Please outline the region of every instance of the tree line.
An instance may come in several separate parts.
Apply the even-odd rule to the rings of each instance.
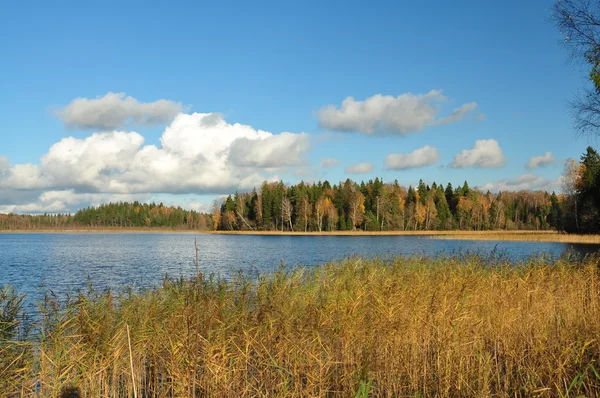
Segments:
[[[358,183],[348,179],[333,185],[326,181],[309,184],[304,182],[289,186],[281,182],[264,182],[259,189],[227,196],[224,200],[214,202],[210,214],[156,203],[125,202],[111,203],[88,207],[71,214],[20,215],[14,214],[0,214],[0,229],[24,229],[131,228],[161,228],[203,230],[240,230],[317,232],[358,230],[373,231],[466,230],[545,230],[552,229],[574,233],[600,233],[600,154],[590,146],[578,161],[571,160],[566,163],[563,175],[563,193],[559,195],[542,191],[527,191],[490,193],[471,188],[467,182],[457,187],[434,183],[430,186],[421,181],[415,186],[403,187],[396,181],[389,184],[378,178]]]
[[[303,183],[287,186],[283,183],[263,183],[260,189],[244,193],[236,193],[219,202],[215,202],[210,214],[154,203],[126,202],[110,203],[84,208],[73,214],[54,214],[32,215],[0,214],[0,229],[17,229],[22,230],[96,228],[164,228],[202,230],[206,229],[223,230],[312,231],[364,230],[369,231],[415,230],[566,229],[574,222],[568,222],[571,209],[577,209],[579,230],[585,232],[584,226],[590,224],[588,195],[574,202],[571,196],[525,191],[518,192],[484,193],[469,187],[467,182],[454,189],[450,183],[445,186],[434,183],[429,187],[422,181],[415,187],[404,188],[397,182],[385,183],[379,178],[366,182],[357,183],[348,179],[332,186],[328,181],[311,184]]]
[[[417,186],[406,189],[397,182],[385,183],[379,178],[359,183],[348,180],[332,185],[327,181],[310,184],[302,182],[296,185],[287,186],[281,182],[275,183],[264,182],[260,189],[228,196],[222,203],[214,203],[212,212],[213,228],[221,230],[336,231],[341,230],[390,231],[443,230],[464,230],[519,229],[542,230],[559,228],[562,198],[554,193],[522,191],[518,192],[484,193],[469,187],[467,182],[455,189],[450,183],[445,185],[434,183],[430,186],[421,180]]]
[[[141,203],[136,201],[132,203],[123,202],[103,204],[99,206],[92,206],[79,210],[75,214],[35,215],[0,214],[0,229],[21,229],[25,230],[46,229],[107,228],[135,228],[150,227],[180,229],[203,230],[212,228],[212,219],[210,215],[192,210],[187,210],[180,207],[165,206],[161,203]]]
[[[551,229],[572,233],[600,233],[600,154],[590,145],[578,161],[572,159],[566,162],[562,178],[562,194],[537,191],[501,192],[497,193],[485,192],[470,188],[467,182],[457,187],[434,183],[430,187],[421,180],[416,187],[403,188],[397,181],[385,183],[379,178],[359,183],[348,179],[333,186],[327,181],[312,184],[301,183],[289,186],[282,183],[263,183],[259,190],[231,195],[220,203],[214,202],[212,212],[213,228],[223,230],[335,231],[344,230],[384,231],[437,230],[546,230]]]

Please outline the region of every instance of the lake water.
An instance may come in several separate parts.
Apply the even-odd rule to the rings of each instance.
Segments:
[[[200,272],[228,279],[241,270],[249,273],[268,272],[284,262],[288,265],[313,265],[357,254],[367,256],[389,256],[419,254],[432,255],[472,252],[488,254],[494,251],[514,259],[542,253],[556,257],[568,250],[584,254],[600,251],[600,246],[556,243],[452,240],[439,240],[426,237],[398,236],[271,236],[179,234],[175,233],[159,234],[108,233],[72,234],[68,233],[22,234],[1,233],[0,238],[0,286],[8,283],[27,295],[29,304],[39,298],[47,288],[60,295],[85,287],[90,280],[97,289],[113,288],[118,290],[125,286],[150,287],[158,285],[165,275],[174,277],[195,275],[194,238],[198,239]]]

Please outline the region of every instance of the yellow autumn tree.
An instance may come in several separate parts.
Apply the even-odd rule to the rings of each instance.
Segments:
[[[221,220],[221,209],[219,204],[216,200],[213,203],[212,213],[213,229],[215,230],[219,229]]]
[[[358,189],[354,187],[351,192],[349,202],[350,212],[349,216],[351,220],[352,224],[352,229],[356,231],[356,226],[361,224],[364,220],[365,208],[364,204],[365,198],[363,194]]]

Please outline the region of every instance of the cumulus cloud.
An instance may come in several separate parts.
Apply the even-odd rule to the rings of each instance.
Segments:
[[[25,213],[27,214],[44,213],[73,212],[80,208],[109,202],[128,201],[144,201],[148,199],[148,195],[144,194],[96,194],[90,193],[86,194],[78,193],[71,189],[69,190],[58,190],[33,193],[36,195],[18,203],[14,203],[3,204],[0,195],[0,213]]]
[[[421,167],[434,164],[439,160],[439,156],[437,148],[426,145],[422,148],[417,149],[407,154],[390,154],[385,157],[385,164],[386,168],[394,170],[400,170]]]
[[[338,159],[330,158],[322,158],[320,164],[322,165],[320,166],[325,168],[329,167],[333,167],[336,166],[340,164],[340,162]]]
[[[560,177],[554,180],[543,178],[534,174],[524,174],[512,179],[501,180],[496,182],[487,183],[477,188],[483,191],[487,191],[488,190],[494,192],[505,191],[538,190],[555,191],[560,190],[562,178]]]
[[[4,173],[8,171],[10,166],[10,163],[7,157],[3,156],[0,156],[0,174]]]
[[[544,155],[531,157],[527,163],[526,166],[527,169],[532,169],[540,167],[545,167],[556,163],[556,159],[552,156],[551,152],[546,152]]]
[[[31,164],[15,164],[6,171],[0,177],[0,190],[16,189],[25,190],[34,190],[48,187],[50,184],[46,176],[43,175],[39,166]]]
[[[428,126],[453,123],[463,118],[463,116],[475,110],[477,106],[476,102],[466,103],[455,109],[450,115],[439,118],[439,103],[447,100],[440,90],[433,90],[426,94],[417,94],[407,93],[395,97],[387,95],[376,94],[362,101],[349,97],[344,100],[339,108],[334,105],[328,105],[320,109],[317,114],[320,127],[347,132],[360,132],[368,135],[383,134],[398,134],[403,135],[419,131]]]
[[[470,167],[487,168],[502,167],[506,162],[506,158],[503,154],[503,152],[497,141],[493,139],[488,139],[486,140],[477,140],[473,148],[468,150],[466,149],[455,155],[454,159],[450,166],[454,168],[463,168]]]
[[[362,163],[358,163],[353,165],[351,165],[345,168],[345,172],[351,174],[362,174],[371,172],[375,166],[371,163],[365,162]]]
[[[184,109],[181,103],[162,99],[152,102],[144,103],[124,93],[115,93],[109,92],[105,96],[91,99],[87,98],[77,98],[62,109],[58,109],[55,113],[69,128],[78,128],[108,130],[121,128],[129,124],[150,125],[169,123]]]
[[[273,168],[298,165],[303,161],[303,155],[310,147],[308,134],[304,133],[296,134],[285,132],[277,135],[268,134],[263,136],[259,134],[255,137],[244,137],[234,141],[230,148],[230,159],[233,164],[240,166],[246,166],[264,168]]]
[[[52,145],[46,154],[41,157],[39,165],[29,164],[14,164],[0,175],[0,192],[32,191],[38,192],[66,192],[83,201],[107,197],[90,195],[134,195],[191,193],[196,194],[218,194],[247,189],[257,186],[265,180],[279,180],[278,176],[272,174],[285,167],[304,164],[304,154],[309,150],[309,136],[304,133],[297,134],[289,133],[274,134],[266,131],[257,130],[247,125],[228,123],[220,114],[208,113],[179,114],[165,130],[160,139],[160,146],[144,144],[144,137],[136,132],[113,131],[96,133],[84,138],[67,137]],[[8,205],[32,205],[28,207],[19,207],[20,211],[33,211],[44,206],[51,211],[66,211],[59,209],[59,202],[65,207],[75,201],[38,196],[33,203],[5,203],[2,208],[6,210]]]

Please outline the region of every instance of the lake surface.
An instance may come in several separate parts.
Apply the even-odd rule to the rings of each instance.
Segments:
[[[194,238],[197,239],[199,250],[199,269],[205,274],[214,274],[223,278],[230,278],[241,270],[250,274],[268,272],[284,262],[288,265],[313,265],[358,254],[364,256],[431,255],[473,252],[487,254],[494,252],[516,259],[542,253],[556,257],[569,250],[584,254],[600,251],[600,245],[582,245],[558,243],[451,240],[438,240],[426,237],[404,236],[275,236],[176,234],[93,233],[85,234],[60,233],[26,234],[1,233],[0,238],[0,286],[8,283],[27,295],[29,306],[48,288],[60,296],[86,286],[89,280],[98,289],[121,289],[125,286],[150,287],[158,285],[166,275],[175,277],[195,275],[194,254]]]

